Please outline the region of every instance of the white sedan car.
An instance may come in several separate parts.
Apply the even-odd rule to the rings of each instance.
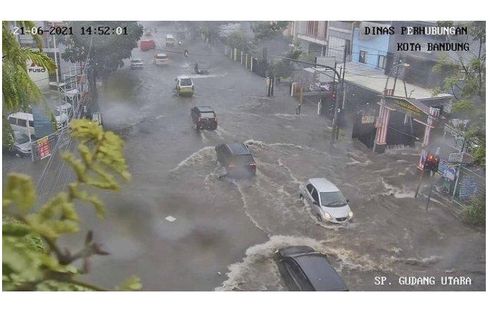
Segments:
[[[334,223],[343,223],[349,220],[353,217],[353,213],[348,205],[348,201],[334,184],[324,178],[311,178],[301,185],[300,186],[300,198],[305,199],[311,207],[312,211],[320,221],[328,221]]]

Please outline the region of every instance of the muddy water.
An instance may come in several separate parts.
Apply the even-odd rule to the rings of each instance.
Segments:
[[[277,87],[274,98],[266,98],[263,79],[232,63],[220,53],[196,43],[189,45],[190,59],[170,53],[171,64],[167,67],[156,67],[150,63],[154,54],[165,50],[157,41],[158,50],[145,52],[135,49],[133,55],[145,60],[145,69],[133,72],[126,67],[115,73],[107,88],[101,90],[101,108],[106,128],[120,134],[126,141],[125,153],[133,179],[118,194],[99,193],[108,208],[105,221],[96,220],[90,207],[80,206],[84,231],[91,229],[112,255],[95,259],[87,279],[102,286],[111,287],[132,274],[140,275],[145,290],[284,290],[271,254],[282,246],[306,244],[325,254],[352,290],[481,290],[485,288],[485,236],[483,232],[466,227],[452,215],[451,210],[434,202],[426,213],[424,201],[413,198],[417,180],[415,165],[417,150],[390,150],[384,155],[376,155],[346,136],[333,146],[329,144],[330,130],[326,121],[316,115],[316,107],[305,106],[300,116],[294,115],[296,102],[287,95],[287,87]],[[349,224],[341,225],[320,223],[299,197],[298,186],[311,177],[326,177],[337,185],[349,200],[355,216]],[[216,161],[215,144],[241,142],[248,145],[257,162],[257,176],[249,180],[235,180],[223,177],[224,171]],[[174,94],[174,77],[192,73],[192,55],[205,54],[200,58],[209,61],[210,74],[207,78],[195,78],[196,92],[193,98],[180,98]],[[404,287],[397,283],[398,276],[467,275],[474,280],[472,286],[432,286]],[[212,105],[218,116],[218,130],[197,132],[191,126],[189,111],[193,105]],[[4,156],[4,171],[17,171],[38,175],[44,165]],[[387,276],[393,284],[381,288],[374,284],[374,276]],[[64,239],[64,245],[77,249],[83,242],[83,237]],[[166,35],[162,29],[157,35]]]

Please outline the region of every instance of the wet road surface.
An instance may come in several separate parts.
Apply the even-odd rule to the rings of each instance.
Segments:
[[[162,27],[156,35],[157,49],[146,52],[134,48],[133,55],[144,60],[144,70],[130,70],[128,65],[116,72],[100,91],[100,104],[106,129],[119,133],[126,141],[125,153],[133,179],[116,194],[100,193],[107,207],[106,220],[96,220],[91,207],[81,206],[85,230],[94,229],[96,238],[111,252],[110,256],[94,259],[92,271],[86,279],[110,288],[132,274],[140,276],[145,290],[283,290],[284,286],[272,258],[274,250],[287,245],[306,244],[326,254],[351,290],[485,290],[485,234],[463,225],[446,206],[434,202],[426,213],[424,200],[413,198],[417,177],[415,165],[418,155],[415,149],[392,150],[383,155],[377,155],[350,139],[348,130],[334,147],[329,144],[329,128],[326,120],[316,114],[316,106],[305,106],[301,116],[295,115],[295,103],[285,86],[277,88],[274,98],[265,97],[265,81],[227,58],[218,50],[207,47],[199,41],[186,45],[191,56],[185,59],[180,50],[164,51],[162,41],[165,32]],[[310,177],[325,177],[335,183],[349,200],[355,218],[346,225],[320,223],[299,197],[298,185]],[[222,179],[223,171],[216,161],[215,144],[243,141],[248,145],[257,162],[257,176],[250,180]],[[398,276],[448,276],[470,276],[473,282],[471,286],[403,286],[398,284]],[[196,105],[211,105],[217,114],[219,126],[216,131],[196,131],[191,127],[190,108]],[[37,175],[45,162],[35,164],[13,157],[4,157],[4,174],[13,170]],[[192,75],[197,93],[191,98],[179,97],[173,92],[177,75]],[[210,76],[193,76],[193,62],[200,60],[209,63]],[[163,67],[152,65],[152,57],[156,52],[168,52],[171,64]],[[387,276],[392,284],[383,287],[374,285],[374,276]],[[65,245],[82,246],[82,238],[64,238]]]

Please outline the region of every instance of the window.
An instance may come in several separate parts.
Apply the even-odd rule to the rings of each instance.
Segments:
[[[29,125],[30,127],[34,127],[34,125],[33,121],[30,121],[29,119]]]
[[[317,37],[318,31],[318,21],[308,21],[307,24],[307,34],[312,36]]]
[[[366,63],[367,52],[366,51],[362,51],[362,49],[359,53],[359,62],[362,63]]]
[[[17,121],[16,118],[12,117],[9,117],[8,119],[10,124],[14,124],[15,125]]]
[[[192,84],[192,80],[187,78],[188,79],[181,79],[180,84],[182,86],[191,86]]]
[[[378,60],[377,67],[381,69],[385,69],[386,61],[386,56],[382,55],[378,55]]]
[[[27,125],[27,120],[22,119],[18,119],[17,121],[17,125],[21,126],[22,127],[26,127]]]
[[[347,201],[346,200],[340,191],[335,191],[337,192],[321,192],[320,194],[323,206],[332,207],[341,207],[347,205]]]
[[[306,188],[307,188],[308,191],[311,195],[312,190],[314,189],[312,185],[311,184],[307,184]]]
[[[319,198],[318,193],[316,189],[313,189],[312,193],[311,194],[313,198],[313,200],[317,202],[318,204],[319,202]]]

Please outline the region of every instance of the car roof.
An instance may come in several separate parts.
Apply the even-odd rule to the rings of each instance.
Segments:
[[[251,154],[247,147],[243,144],[239,143],[233,143],[231,144],[226,144],[226,145],[230,150],[232,154],[239,155],[249,155]]]
[[[295,255],[308,253],[311,252],[315,252],[315,250],[309,246],[305,246],[301,245],[302,246],[290,246],[282,248],[278,250],[281,256],[286,257],[291,257]]]
[[[307,181],[310,183],[320,192],[330,192],[341,191],[334,184],[325,178],[311,178]]]
[[[309,253],[292,257],[303,271],[315,290],[320,291],[324,291],[347,290],[345,283],[333,267],[329,263],[325,256],[319,253]]]
[[[169,56],[165,53],[158,53],[154,56],[164,56],[166,57]]]
[[[209,106],[196,106],[196,107],[201,113],[208,112],[214,112],[214,110]]]

